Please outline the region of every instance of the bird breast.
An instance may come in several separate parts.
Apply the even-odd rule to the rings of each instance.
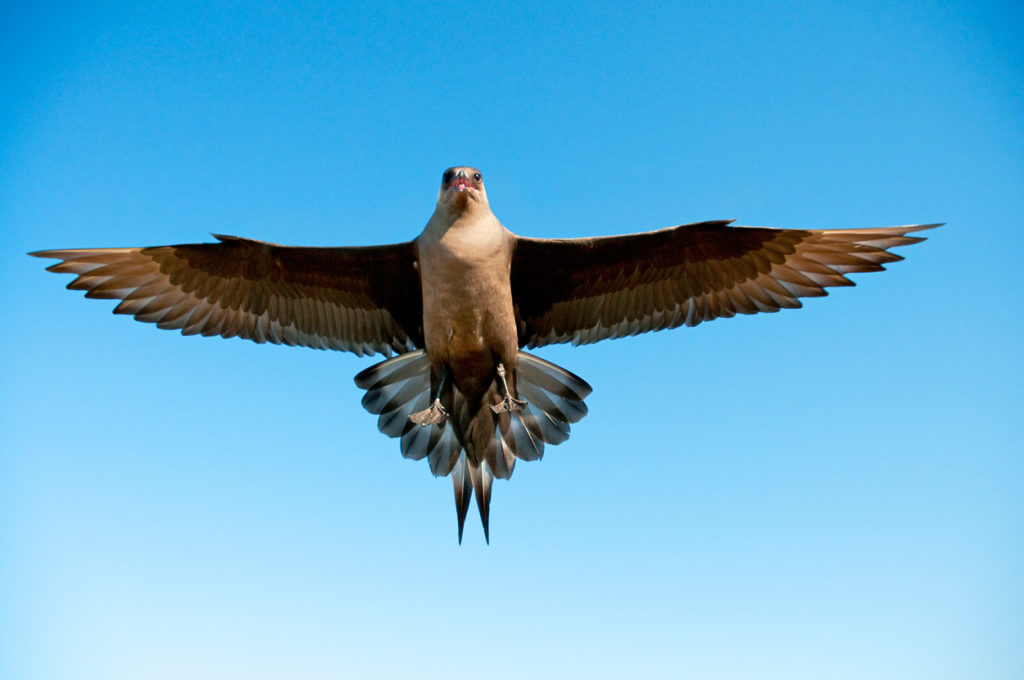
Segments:
[[[423,316],[426,347],[433,360],[448,363],[454,358],[486,352],[504,356],[511,350],[513,354],[518,345],[515,327],[510,284],[510,266],[513,242],[511,234],[492,217],[490,221],[478,220],[471,224],[455,223],[447,229],[432,232],[429,225],[418,241],[419,260],[423,297]]]

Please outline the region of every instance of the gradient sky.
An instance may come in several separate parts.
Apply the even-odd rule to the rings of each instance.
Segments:
[[[49,2],[4,4],[0,10],[0,273],[6,307],[0,326],[0,677],[30,680],[389,677],[814,679],[1018,679],[1024,676],[1024,328],[1019,301],[1024,203],[1024,13],[1018,2],[815,2],[779,3],[411,3],[407,4],[105,3],[103,9]],[[24,252],[45,248],[147,245],[205,241],[211,231],[307,245],[374,244],[412,239],[432,212],[441,170],[457,163],[482,168],[495,214],[520,235],[573,237],[639,231],[716,217],[779,227],[861,227],[944,221],[925,243],[901,250],[908,259],[795,311],[747,317],[579,348],[553,347],[537,352],[591,381],[590,412],[565,443],[494,487],[490,547],[472,514],[460,548],[449,480],[432,478],[426,465],[405,460],[361,408],[352,376],[373,361],[351,355],[182,336],[110,314],[111,302],[86,300]]]

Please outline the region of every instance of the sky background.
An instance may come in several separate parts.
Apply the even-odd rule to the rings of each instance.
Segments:
[[[1018,2],[600,3],[270,3],[4,3],[0,9],[0,281],[5,291],[0,341],[0,677],[30,680],[391,677],[815,679],[1018,679],[1024,676],[1024,330],[1019,300],[1024,200],[1024,11]],[[794,310],[581,347],[548,347],[537,353],[580,374],[596,388],[569,441],[495,486],[488,547],[473,511],[459,547],[450,482],[399,456],[398,443],[379,434],[351,378],[373,359],[232,340],[187,338],[111,314],[112,302],[86,300],[25,252],[45,248],[135,246],[204,241],[212,231],[303,245],[377,244],[414,238],[431,214],[442,169],[459,163],[482,169],[497,217],[520,235],[570,237],[624,233],[719,217],[778,227],[862,227],[947,221],[888,270]]]

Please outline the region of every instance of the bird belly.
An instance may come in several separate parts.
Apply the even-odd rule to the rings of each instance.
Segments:
[[[501,361],[513,366],[518,346],[510,292],[503,295],[489,286],[471,285],[465,286],[447,286],[424,298],[424,318],[425,349],[435,367],[447,367],[457,385],[467,397],[486,388],[494,378],[497,362]]]
[[[418,241],[420,273],[423,293],[423,324],[425,348],[436,374],[444,367],[467,399],[482,398],[494,380],[498,361],[514,367],[518,348],[518,336],[514,315],[510,283],[511,243],[509,234],[495,219],[470,216],[442,230],[432,231],[430,224]]]
[[[481,397],[493,381],[498,361],[514,367],[518,344],[509,282],[498,276],[468,268],[447,266],[444,275],[425,282],[423,315],[425,348],[435,369],[446,367],[455,383],[467,398]]]

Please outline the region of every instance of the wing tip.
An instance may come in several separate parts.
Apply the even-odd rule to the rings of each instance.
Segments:
[[[47,267],[47,269],[57,266],[69,259],[69,255],[73,255],[76,251],[75,249],[47,249],[43,250],[31,251],[25,254],[32,257],[44,259],[52,259],[61,261]]]
[[[889,228],[891,230],[904,236],[908,242],[900,245],[909,245],[923,241],[928,238],[924,236],[915,236],[913,237],[905,235],[910,233],[935,229],[946,225],[946,223],[937,223],[910,225],[906,225]]]

